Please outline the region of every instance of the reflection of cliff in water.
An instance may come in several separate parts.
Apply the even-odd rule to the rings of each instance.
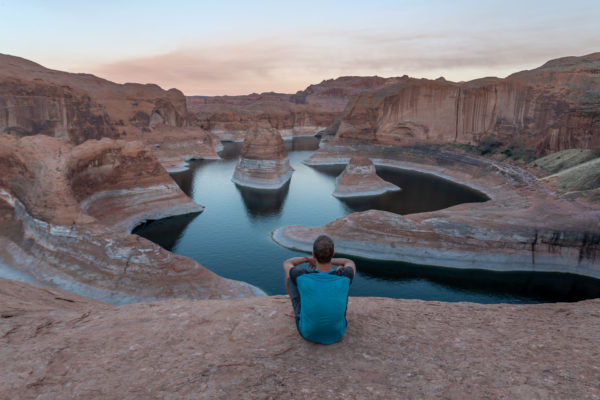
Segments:
[[[175,172],[170,174],[171,177],[185,194],[191,197],[193,192],[194,186],[194,174],[188,170],[180,172]]]
[[[239,142],[222,142],[223,148],[219,153],[219,155],[223,160],[238,159],[243,143]]]
[[[284,141],[285,148],[288,152],[295,151],[313,151],[318,149],[320,139],[313,136],[303,136],[299,137],[291,139],[293,140],[288,140]]]
[[[165,249],[171,251],[177,242],[183,235],[187,227],[200,213],[191,213],[183,215],[157,220],[149,221],[136,227],[132,233],[137,234],[159,245]]]
[[[337,164],[335,165],[318,165],[312,166],[311,164],[311,168],[312,168],[323,174],[328,176],[335,177],[339,176],[344,170],[346,168],[346,164]]]
[[[600,297],[600,280],[593,279],[572,274],[536,272],[501,272],[481,270],[462,270],[458,269],[416,265],[398,262],[388,262],[356,259],[358,271],[365,278],[395,281],[412,281],[425,280],[460,291],[487,294],[494,294],[500,297],[515,298],[545,302],[571,302]]]
[[[249,216],[255,218],[280,215],[289,191],[290,181],[288,181],[284,186],[276,190],[266,190],[256,189],[235,185],[241,196]]]
[[[374,209],[388,211],[403,215],[447,208],[458,204],[476,202],[484,202],[489,200],[484,194],[462,185],[428,174],[418,172],[382,167],[376,167],[377,175],[387,181],[399,186],[403,190],[398,192],[388,192],[377,196],[340,199],[344,204],[348,212],[363,211],[369,209]]]

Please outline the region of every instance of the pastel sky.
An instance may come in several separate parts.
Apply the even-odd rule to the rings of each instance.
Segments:
[[[156,83],[166,89],[176,86],[187,95],[245,94],[268,91],[291,93],[326,79],[347,75],[409,76],[432,78],[443,76],[451,80],[467,80],[487,76],[505,76],[513,72],[537,67],[550,59],[572,55],[583,55],[600,51],[600,0],[492,1],[390,1],[386,0],[354,1],[161,1],[143,0],[66,1],[0,0],[0,52],[29,59],[50,68],[74,72],[88,72],[119,83],[127,82]]]

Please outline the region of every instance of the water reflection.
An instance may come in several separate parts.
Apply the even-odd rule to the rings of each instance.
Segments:
[[[313,151],[317,149],[319,144],[319,139],[315,137],[309,136],[305,136],[301,137],[295,138],[291,140],[284,141],[285,148],[288,152],[295,151]]]
[[[345,169],[346,165],[338,164],[340,165],[321,165],[311,166],[311,169],[312,168],[323,174],[328,176],[335,177],[339,176],[343,171]]]
[[[165,249],[171,251],[178,241],[184,234],[188,226],[200,213],[198,212],[156,220],[149,221],[136,227],[132,232],[134,234],[139,234],[145,238],[159,245]]]
[[[248,215],[254,218],[276,216],[280,215],[289,191],[290,181],[289,181],[279,189],[273,190],[264,190],[256,189],[235,185],[242,198],[244,205],[246,208]]]
[[[388,192],[374,200],[373,208],[403,214],[415,213],[446,208],[460,203],[484,202],[490,199],[486,195],[465,186],[427,174],[414,171],[400,170],[388,167],[376,167],[377,173],[381,178],[402,188],[402,192]]]
[[[398,262],[388,262],[359,259],[354,257],[357,263],[359,274],[368,279],[381,279],[397,282],[405,282],[426,280],[453,289],[458,292],[491,295],[508,300],[512,300],[548,302],[564,301],[569,302],[600,297],[600,281],[572,274],[558,273],[522,272],[501,272],[481,270],[466,270],[427,266]]]
[[[239,142],[223,142],[223,151],[219,152],[219,156],[224,160],[237,159],[240,153],[243,143]]]
[[[176,182],[183,192],[189,195],[193,193],[194,185],[194,174],[192,174],[187,171],[180,172],[171,173],[172,179]]]
[[[403,215],[447,208],[461,203],[482,202],[489,200],[484,194],[467,187],[437,177],[433,175],[419,172],[388,167],[376,167],[377,176],[400,187],[402,191],[388,192],[380,195],[351,198],[339,198],[347,213],[363,211],[373,209],[387,211]],[[320,173],[332,177],[340,176],[346,165],[330,165],[328,166],[310,166]]]

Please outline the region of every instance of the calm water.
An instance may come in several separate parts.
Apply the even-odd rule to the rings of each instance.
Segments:
[[[203,213],[169,218],[151,222],[137,228],[134,232],[151,240],[169,250],[192,258],[222,276],[251,283],[269,294],[285,294],[281,263],[286,258],[305,254],[283,248],[271,241],[270,234],[276,228],[287,225],[319,226],[355,211],[378,209],[404,214],[438,209],[465,202],[486,201],[481,194],[429,175],[389,169],[378,169],[378,175],[399,186],[404,190],[364,199],[350,201],[333,198],[336,177],[344,167],[311,168],[300,163],[312,154],[318,143],[315,138],[298,138],[287,144],[290,161],[295,171],[289,184],[279,191],[251,190],[236,186],[231,180],[240,145],[227,142],[221,155],[223,160],[193,162],[189,171],[171,174],[183,190],[206,209]],[[352,285],[350,294],[354,296],[376,296],[447,301],[468,301],[484,303],[512,302],[571,301],[600,296],[600,281],[566,274],[532,273],[501,273],[478,270],[458,270],[393,262],[380,262],[351,257],[357,261],[358,273]]]

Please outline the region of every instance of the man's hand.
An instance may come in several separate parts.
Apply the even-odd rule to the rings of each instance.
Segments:
[[[316,260],[312,257],[304,256],[300,256],[302,257],[295,257],[288,259],[283,262],[283,268],[285,272],[286,276],[286,280],[289,275],[289,272],[293,267],[303,263],[309,263],[312,267],[316,266]]]

